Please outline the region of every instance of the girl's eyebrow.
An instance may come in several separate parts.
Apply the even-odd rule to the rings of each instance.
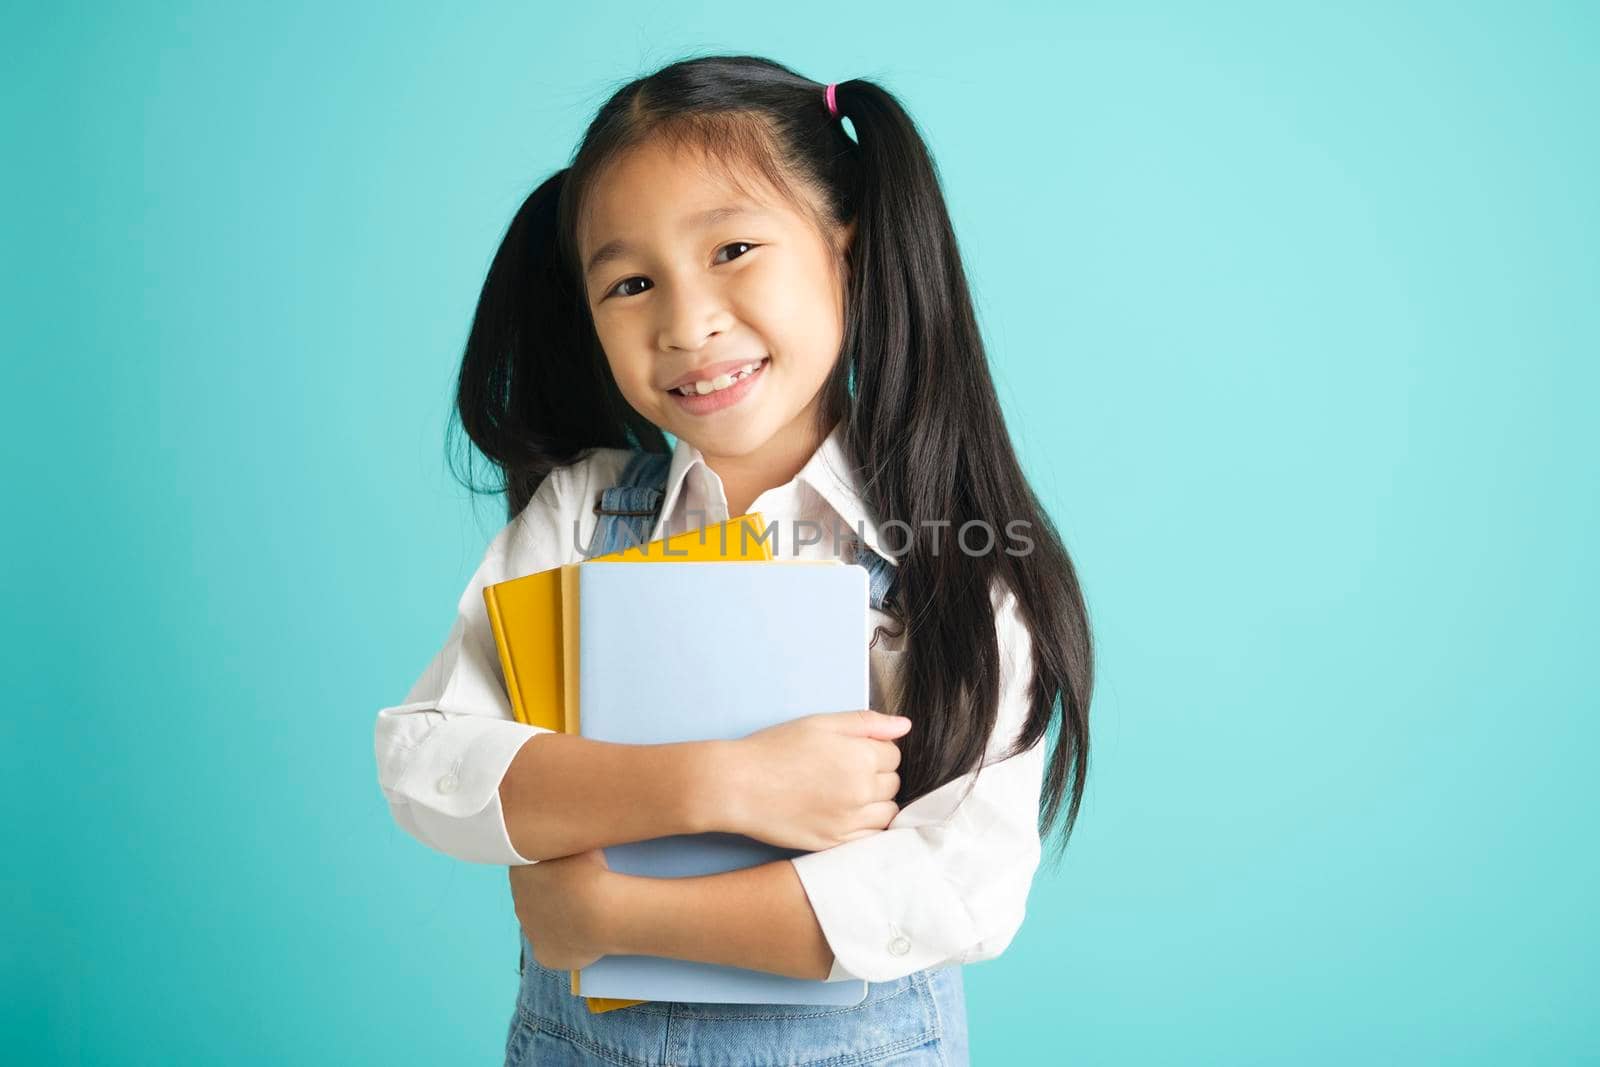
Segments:
[[[704,210],[684,216],[679,223],[679,230],[706,228],[731,218],[743,216],[759,216],[767,214],[753,207],[742,205],[725,205]],[[622,238],[615,238],[601,246],[590,258],[584,272],[585,277],[589,277],[599,268],[628,254],[632,247]]]

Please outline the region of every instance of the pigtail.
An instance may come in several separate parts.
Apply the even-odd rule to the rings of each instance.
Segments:
[[[979,765],[996,718],[1002,662],[989,589],[995,584],[1016,597],[1018,613],[1030,632],[1035,666],[1028,720],[1006,754],[1028,750],[1057,725],[1058,737],[1046,774],[1042,823],[1049,827],[1066,808],[1062,848],[1076,821],[1088,759],[1088,712],[1093,682],[1092,641],[1082,591],[1059,533],[1022,472],[1001,412],[957,243],[934,163],[911,117],[892,94],[869,80],[839,82],[834,99],[856,132],[849,173],[834,177],[848,212],[856,219],[844,351],[836,376],[849,374],[854,399],[828,414],[846,419],[848,441],[864,472],[863,482],[876,514],[909,523],[909,544],[898,564],[894,603],[909,629],[901,701],[929,720],[903,747],[902,796],[916,797]],[[984,522],[998,540],[993,552],[969,556],[954,543],[964,524]],[[1026,555],[1008,554],[1008,532],[1019,519],[1032,543]]]
[[[593,331],[585,304],[561,256],[557,235],[558,211],[568,170],[551,175],[529,195],[514,216],[494,256],[480,294],[458,376],[455,412],[468,438],[500,474],[501,485],[479,487],[471,480],[471,449],[465,449],[469,475],[463,480],[475,492],[506,493],[508,520],[519,514],[551,470],[578,460],[587,450],[598,447],[666,449],[662,432],[629,408],[619,392]]]

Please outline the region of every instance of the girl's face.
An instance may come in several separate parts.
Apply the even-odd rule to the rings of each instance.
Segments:
[[[816,446],[814,418],[822,386],[839,356],[843,334],[845,286],[840,262],[854,224],[841,231],[838,257],[806,217],[774,193],[754,201],[692,158],[651,143],[631,151],[607,170],[593,191],[577,236],[584,287],[598,336],[619,389],[630,405],[658,427],[697,446],[709,459],[743,457],[749,462],[801,463]],[[757,177],[745,184],[764,191],[769,187]],[[685,396],[676,388],[686,384],[693,395]]]

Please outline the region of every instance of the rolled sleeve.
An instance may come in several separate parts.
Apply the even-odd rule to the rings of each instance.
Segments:
[[[557,564],[533,552],[514,557],[517,547],[530,545],[529,532],[515,519],[492,540],[481,563],[458,602],[456,617],[446,640],[402,702],[377,711],[374,740],[379,783],[396,824],[423,844],[466,862],[512,866],[536,862],[519,855],[509,838],[498,788],[518,750],[534,736],[555,731],[515,721],[481,591],[488,585]],[[551,525],[551,479],[546,479],[527,514]],[[548,528],[539,543],[556,544]]]
[[[427,702],[381,709],[377,734],[381,785],[399,824],[423,843],[463,861],[511,866],[536,862],[519,855],[509,840],[498,786],[517,751],[534,735],[553,731],[511,721],[468,715],[446,715]]]
[[[827,981],[851,980],[890,981],[922,969],[952,963],[970,963],[1000,955],[1022,923],[1028,892],[1042,852],[1036,822],[1044,750],[1043,741],[1026,752],[985,767],[949,817],[931,825],[914,825],[926,813],[957,798],[972,778],[963,775],[903,808],[885,831],[819,851],[790,858],[836,960]]]
[[[1037,825],[1046,746],[1042,739],[1025,752],[984,764],[979,771],[958,777],[901,809],[883,832],[790,858],[835,958],[828,980],[890,981],[922,969],[994,958],[1008,945],[1023,922],[1028,894],[1042,851]],[[1001,708],[989,749],[991,756],[1013,740],[1025,719],[1032,672],[1031,646],[1008,595],[997,616],[997,632],[1004,645],[1007,667],[1001,685]]]

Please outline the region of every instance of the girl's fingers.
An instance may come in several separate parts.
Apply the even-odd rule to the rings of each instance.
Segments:
[[[879,772],[876,777],[877,787],[877,795],[891,801],[898,792],[900,787],[900,777],[897,772]]]
[[[884,829],[898,813],[900,807],[891,800],[873,802],[861,808],[862,818],[868,821],[870,828],[874,831]]]
[[[873,742],[879,757],[877,767],[879,771],[893,771],[898,767],[901,761],[901,752],[896,742],[885,740],[878,740]]]
[[[908,731],[911,725],[908,717],[886,713],[869,708],[829,713],[821,713],[820,718],[830,720],[829,724],[842,732],[873,738],[880,737],[893,738],[898,737]]]

